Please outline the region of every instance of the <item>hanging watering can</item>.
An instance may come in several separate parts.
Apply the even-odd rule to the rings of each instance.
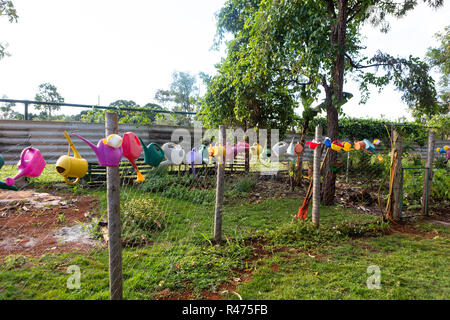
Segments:
[[[343,150],[347,152],[353,150],[351,143],[347,142],[344,142],[343,145],[343,147],[344,145]]]
[[[298,142],[297,143],[294,148],[294,151],[297,156],[297,160],[296,165],[298,168],[299,164],[299,160],[300,156],[304,149],[302,145]]]
[[[69,145],[67,155],[60,156],[57,161],[55,166],[57,173],[63,177],[66,183],[70,185],[74,185],[78,183],[86,174],[88,170],[88,162],[84,159],[80,155],[73,144],[66,130],[64,133]],[[72,150],[75,156],[70,156],[71,150]],[[75,178],[74,181],[69,180],[69,178]]]
[[[327,137],[324,139],[324,143],[327,148],[328,148],[332,147],[332,143],[330,138],[328,137]]]
[[[92,143],[88,140],[77,134],[73,133],[72,134],[80,139],[90,146],[97,156],[98,162],[100,166],[106,166],[115,167],[119,166],[123,151],[122,147],[116,148],[110,146],[104,143],[104,139],[99,139],[97,146]]]
[[[366,150],[367,150],[377,155],[377,156],[379,160],[379,161],[383,161],[383,158],[379,155],[377,154],[375,150],[375,145],[374,147],[373,143],[366,139],[363,139],[363,143],[364,142],[366,146]]]
[[[123,140],[123,138],[116,134],[112,134],[107,137],[103,139],[103,143],[111,147],[116,148],[120,148],[122,144]]]
[[[141,173],[138,168],[135,162],[140,156],[143,150],[139,140],[135,133],[131,132],[126,132],[123,136],[122,142],[123,156],[128,159],[135,169],[137,173],[137,181],[141,182],[145,181],[145,177]]]
[[[286,156],[290,158],[295,158],[296,156],[294,148],[294,139],[293,137],[286,151]]]
[[[238,153],[242,153],[246,152],[245,153],[249,152],[250,146],[249,148],[249,144],[244,141],[239,141],[236,146],[237,152]]]
[[[233,162],[235,157],[236,157],[237,153],[237,149],[230,145],[231,144],[226,143],[225,149],[226,153],[226,160],[230,162]]]
[[[161,162],[161,165],[172,164],[176,165],[180,165],[183,161],[185,157],[185,152],[181,145],[173,143],[174,142],[170,142],[163,144],[162,148],[167,159],[167,161]]]
[[[35,148],[31,147],[27,147],[22,151],[21,155],[20,160],[17,165],[19,171],[17,175],[12,178],[6,178],[5,183],[9,186],[13,186],[16,180],[23,176],[28,177],[36,177],[40,176],[46,165],[46,163],[39,150]]]
[[[361,141],[355,141],[354,144],[354,148],[357,150],[364,150],[366,149],[366,145],[365,142]]]
[[[263,150],[262,146],[256,142],[249,148],[250,155],[258,157],[257,158],[258,161]]]
[[[445,147],[437,148],[436,151],[441,154],[446,154],[449,149],[450,151],[450,147],[448,146],[443,146]]]
[[[155,167],[159,166],[160,163],[164,160],[165,154],[163,149],[156,143],[151,143],[147,146],[145,146],[145,144],[141,138],[139,138],[140,141],[144,151],[144,161],[145,163]]]
[[[4,182],[0,181],[0,189],[4,189],[18,191],[17,187],[13,186],[9,186]],[[0,154],[0,170],[4,164],[4,160],[2,156]]]
[[[288,144],[287,143],[283,141],[278,141],[272,148],[272,152],[279,158],[280,158],[286,154],[288,148]]]
[[[213,147],[214,153],[214,157],[215,157],[217,162],[222,163],[222,162],[226,155],[226,149],[223,145],[219,144]]]
[[[311,149],[313,149],[313,150],[317,148],[317,146],[318,146],[322,143],[318,142],[315,142],[314,140],[312,141],[308,141],[304,144],[307,146]]]
[[[209,162],[209,156],[208,147],[206,145],[202,144],[199,149],[199,151],[202,155],[202,163],[204,164],[208,164]]]
[[[189,152],[187,153],[186,158],[186,162],[190,164],[193,172],[194,179],[196,178],[195,169],[195,164],[202,164],[202,159],[203,161],[202,154],[196,149],[198,148],[194,148]]]
[[[343,144],[336,140],[334,141],[333,141],[331,145],[331,149],[335,151],[339,151],[343,148]]]

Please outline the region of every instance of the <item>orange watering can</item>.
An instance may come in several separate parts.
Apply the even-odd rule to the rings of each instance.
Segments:
[[[40,176],[46,165],[46,163],[40,152],[40,150],[32,147],[27,147],[22,151],[20,159],[18,163],[18,169],[19,171],[17,175],[12,178],[6,178],[5,183],[9,186],[13,186],[16,180],[23,176],[28,177],[36,177]]]
[[[364,141],[355,141],[354,144],[354,148],[357,150],[364,150],[366,149],[366,145]]]
[[[132,132],[127,132],[123,134],[122,142],[123,156],[128,159],[135,169],[137,173],[137,182],[141,182],[145,181],[145,177],[141,173],[138,168],[135,162],[140,156],[143,150],[143,149],[137,136]]]
[[[294,151],[297,156],[297,160],[296,165],[298,168],[299,164],[299,160],[301,153],[302,153],[304,148],[303,147],[298,141],[294,148]]]
[[[66,183],[70,185],[74,185],[78,183],[86,174],[88,170],[88,162],[80,156],[80,155],[73,144],[66,130],[64,134],[69,144],[68,150],[68,154],[62,156],[57,160],[56,165],[56,169],[57,173],[63,177]],[[70,156],[71,149],[73,150],[75,156]],[[70,181],[69,178],[77,178],[73,181]]]

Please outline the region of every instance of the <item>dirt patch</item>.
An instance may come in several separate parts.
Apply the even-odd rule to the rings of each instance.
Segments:
[[[84,252],[101,245],[98,241],[92,240],[87,232],[77,220],[85,224],[90,222],[96,213],[99,202],[93,196],[60,196],[53,193],[41,193],[30,190],[14,192],[1,190],[0,195],[0,257],[12,254],[18,254],[36,256],[51,252],[67,252],[76,250]]]

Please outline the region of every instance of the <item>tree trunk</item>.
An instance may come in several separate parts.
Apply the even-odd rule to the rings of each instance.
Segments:
[[[327,120],[327,136],[333,141],[338,138],[338,106],[343,98],[343,90],[345,59],[345,49],[346,33],[348,10],[348,0],[338,0],[337,5],[338,9],[336,22],[331,31],[331,46],[336,50],[335,57],[333,64],[333,81],[330,87],[327,88],[325,79],[326,102]],[[334,203],[335,191],[336,173],[331,172],[330,167],[337,159],[337,152],[331,152],[325,164],[324,181],[322,189],[322,200],[325,205],[331,205]]]

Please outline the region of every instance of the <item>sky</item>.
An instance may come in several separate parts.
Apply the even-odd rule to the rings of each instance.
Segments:
[[[0,20],[0,43],[9,43],[8,50],[11,56],[0,60],[0,97],[5,95],[12,99],[34,99],[39,83],[48,82],[54,84],[68,103],[107,105],[118,99],[132,100],[141,105],[154,101],[154,94],[159,89],[167,89],[171,84],[173,71],[182,71],[194,74],[204,72],[212,75],[216,72],[214,66],[225,53],[211,49],[216,31],[215,13],[219,11],[226,0],[129,0],[125,1],[111,0],[13,0],[19,16],[18,23],[11,24],[4,16]],[[367,52],[372,53],[379,49],[394,55],[424,57],[427,48],[438,44],[432,35],[444,29],[450,19],[450,4],[447,0],[445,6],[437,11],[422,5],[402,19],[392,21],[390,33],[384,34],[370,26],[364,27],[363,33],[366,37]],[[407,106],[400,99],[401,95],[391,87],[378,94],[375,88],[368,103],[358,105],[359,97],[357,87],[352,83],[348,83],[344,90],[355,94],[354,98],[344,106],[344,112],[351,117],[385,118],[395,120],[402,116],[408,116]]]

